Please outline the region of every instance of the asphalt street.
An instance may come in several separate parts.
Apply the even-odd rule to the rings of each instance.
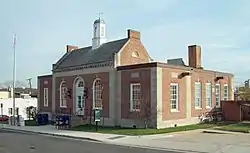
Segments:
[[[10,132],[4,131],[0,129],[0,153],[56,153],[100,153],[104,152],[113,153],[165,153],[177,153],[179,152],[165,151],[155,150],[139,148],[130,147],[113,145],[93,142],[87,141],[76,140],[63,138],[47,136],[31,134],[25,134],[13,132]]]

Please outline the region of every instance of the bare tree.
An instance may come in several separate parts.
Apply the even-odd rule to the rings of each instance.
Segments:
[[[28,117],[29,120],[32,119],[34,120],[36,118],[37,112],[36,107],[30,106],[26,108],[26,113]]]
[[[248,87],[239,87],[236,91],[235,95],[237,96],[237,99],[246,101],[250,100],[250,88]]]
[[[142,107],[143,105],[142,110],[142,111],[144,119],[144,126],[147,130],[149,124],[151,121],[151,114],[152,116],[151,111],[151,105],[149,101],[150,100],[144,100],[146,101],[142,101]]]
[[[144,128],[148,128],[148,126],[151,121],[151,106],[149,101],[147,100],[143,100],[142,98],[140,105],[140,109],[132,111],[131,114],[134,119],[134,125],[136,125],[142,123],[143,120],[144,123]]]

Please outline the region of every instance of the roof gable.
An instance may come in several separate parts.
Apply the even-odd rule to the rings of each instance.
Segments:
[[[53,69],[54,70],[58,69],[71,67],[84,65],[103,62],[109,61],[113,61],[113,56],[114,54],[119,52],[124,45],[125,45],[128,40],[128,38],[124,38],[119,40],[108,42],[95,49],[92,50],[92,47],[90,46],[74,50],[74,51],[66,53],[61,57],[55,65]]]

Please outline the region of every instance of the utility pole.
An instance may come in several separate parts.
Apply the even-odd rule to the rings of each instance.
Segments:
[[[29,93],[31,96],[32,85],[31,80],[32,82],[32,78],[28,78],[27,80],[29,85]]]
[[[15,127],[15,86],[16,80],[15,82],[16,76],[16,34],[14,35],[13,48],[13,86],[12,84],[13,90],[13,124]]]

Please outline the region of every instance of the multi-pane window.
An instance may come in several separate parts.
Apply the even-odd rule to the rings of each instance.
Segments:
[[[212,87],[211,83],[206,83],[206,107],[207,107],[211,108],[212,106]]]
[[[76,82],[78,82],[77,86],[77,90],[80,89],[81,93],[76,92],[78,93],[77,100],[77,107],[80,108],[84,108],[85,107],[84,100],[83,92],[84,86],[84,81],[83,83],[82,79],[80,79]]]
[[[44,88],[44,107],[48,107],[48,88]]]
[[[202,108],[202,102],[201,98],[202,98],[201,86],[201,82],[195,82],[195,108]]]
[[[140,83],[132,83],[134,84],[130,84],[130,111],[140,111],[141,97],[141,87]]]
[[[63,82],[61,82],[60,89],[60,107],[67,107],[67,102],[66,104],[67,100],[66,102],[67,94],[67,89],[66,84],[63,80]]]
[[[179,106],[178,101],[178,84],[176,83],[171,83],[170,86],[170,98],[171,110],[178,110],[178,104]]]
[[[220,107],[220,84],[216,84],[215,87],[216,103],[216,106]]]
[[[228,85],[226,84],[224,84],[224,100],[228,100]]]
[[[93,108],[103,109],[102,108],[102,97],[103,87],[101,83],[101,81],[98,77],[95,81],[94,79],[93,90]]]

